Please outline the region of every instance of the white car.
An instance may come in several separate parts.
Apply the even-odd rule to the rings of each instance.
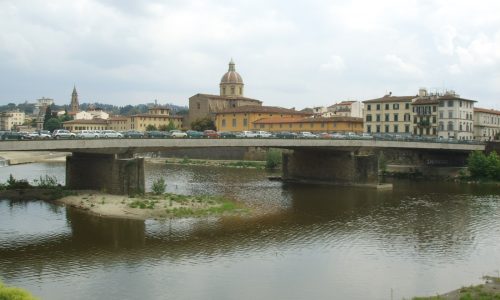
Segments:
[[[318,135],[314,134],[310,132],[300,132],[298,136],[300,138],[318,138]]]
[[[86,139],[91,138],[96,139],[100,137],[100,135],[99,133],[92,130],[81,130],[76,133],[76,137],[82,139]]]
[[[57,139],[73,139],[77,136],[75,134],[67,130],[63,129],[55,129],[52,134],[52,138]]]
[[[170,132],[170,136],[173,138],[187,138],[187,133],[180,130],[171,130]]]
[[[123,135],[120,133],[113,130],[102,130],[100,133],[100,137],[103,138],[123,138]]]
[[[245,138],[254,138],[258,137],[257,133],[252,131],[242,131],[241,136]]]
[[[51,137],[51,135],[49,131],[45,130],[37,130],[37,131],[29,133],[28,135],[33,139],[50,139]]]
[[[270,132],[264,131],[258,131],[256,132],[257,136],[257,137],[262,138],[268,138],[272,137],[272,134]]]

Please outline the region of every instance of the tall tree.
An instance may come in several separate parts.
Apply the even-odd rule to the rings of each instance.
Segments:
[[[43,126],[45,130],[49,130],[47,129],[47,125],[48,121],[52,118],[52,111],[51,106],[47,106],[45,113],[44,120],[44,126]]]

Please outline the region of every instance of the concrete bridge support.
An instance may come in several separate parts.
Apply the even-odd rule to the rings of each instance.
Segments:
[[[144,169],[144,158],[119,158],[114,154],[73,153],[73,155],[68,157],[66,161],[66,184],[68,188],[77,190],[86,189],[98,190],[113,194],[131,194],[145,190]]]
[[[318,150],[295,150],[291,153],[283,153],[283,181],[296,181],[325,183],[347,185],[356,185],[377,186],[379,182],[378,179],[378,157],[373,154],[358,154],[353,152]]]

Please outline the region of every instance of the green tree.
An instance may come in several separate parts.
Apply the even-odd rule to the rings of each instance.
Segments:
[[[152,190],[155,195],[160,195],[164,193],[166,189],[166,185],[165,181],[163,177],[161,177],[156,179],[155,179],[152,184]]]
[[[56,129],[58,129],[62,128],[62,124],[60,120],[57,118],[50,118],[45,125],[45,129],[51,132],[52,132]]]
[[[47,106],[44,117],[44,129],[48,130],[46,126],[47,126],[47,122],[52,118],[52,111],[51,106]]]
[[[164,131],[168,131],[176,129],[176,127],[173,121],[171,120],[170,120],[168,125],[166,126],[166,130]]]
[[[69,115],[68,114],[67,110],[65,110],[65,113],[59,117],[59,120],[62,122],[64,122],[72,120],[73,118]]]
[[[200,131],[209,130],[216,130],[215,125],[213,121],[209,116],[199,119],[196,120],[191,123],[191,128],[194,130]]]
[[[276,149],[269,149],[266,155],[266,169],[276,169],[282,162],[282,152]]]
[[[150,124],[146,126],[146,131],[156,131],[157,129],[155,125]]]

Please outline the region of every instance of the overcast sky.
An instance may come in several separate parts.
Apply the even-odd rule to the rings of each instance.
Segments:
[[[265,105],[302,108],[332,104],[342,100],[365,100],[379,97],[390,91],[395,95],[414,95],[421,86],[434,90],[453,89],[463,97],[480,101],[476,106],[500,109],[500,1],[423,0],[419,1],[386,0],[370,1],[350,1],[316,0],[300,1],[278,0],[217,1],[79,0],[0,0],[0,103],[32,101],[43,96],[55,98],[57,104],[69,104],[73,85],[77,86],[81,102],[99,102],[120,105],[151,102],[156,99],[161,103],[187,105],[189,97],[197,93],[218,94],[220,78],[227,70],[231,56],[245,84],[245,96],[263,100]]]

